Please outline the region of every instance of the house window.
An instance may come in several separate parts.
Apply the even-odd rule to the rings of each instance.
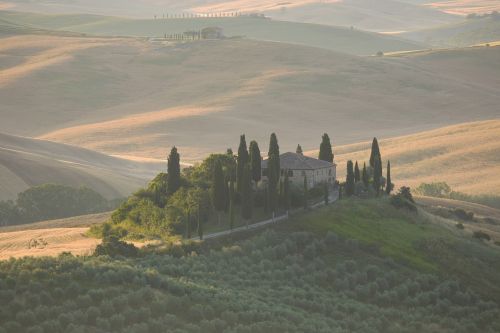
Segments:
[[[332,173],[332,169],[329,169],[329,175],[330,177]]]
[[[268,169],[262,169],[262,175],[266,177],[268,176]]]
[[[293,170],[288,170],[288,175],[289,177],[293,177]]]
[[[305,171],[302,171],[301,174],[304,178],[306,175]]]

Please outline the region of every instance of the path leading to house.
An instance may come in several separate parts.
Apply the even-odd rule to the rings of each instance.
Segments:
[[[203,240],[219,238],[225,236],[236,233],[241,232],[247,231],[260,228],[265,226],[287,220],[289,216],[303,209],[299,208],[288,213],[269,219],[255,223],[244,226],[237,227],[230,230],[226,230],[218,232],[210,233],[203,236]],[[329,205],[337,201],[339,197],[339,193],[336,189],[330,193],[329,200]],[[317,203],[310,206],[310,209],[316,209],[325,205],[324,201],[322,201]],[[194,237],[190,240],[200,240],[200,237]]]

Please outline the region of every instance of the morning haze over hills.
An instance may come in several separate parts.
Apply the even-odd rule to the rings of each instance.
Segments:
[[[112,0],[108,1],[0,0],[0,332],[415,332],[500,332],[500,177],[500,2],[495,0],[292,0],[288,1],[212,0]]]

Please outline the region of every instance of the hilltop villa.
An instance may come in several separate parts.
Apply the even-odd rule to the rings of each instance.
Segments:
[[[307,177],[308,187],[311,188],[321,183],[326,183],[333,184],[336,180],[336,164],[306,156],[305,155],[298,153],[287,152],[280,155],[280,164],[282,176],[286,169],[287,170],[290,181],[297,186],[303,186],[305,176]],[[267,169],[268,159],[262,161],[262,180],[267,182]]]

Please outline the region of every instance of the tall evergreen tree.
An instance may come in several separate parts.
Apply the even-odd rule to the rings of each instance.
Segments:
[[[361,181],[361,177],[359,167],[358,165],[358,161],[355,162],[354,173],[355,181],[356,183],[360,181]]]
[[[322,141],[320,145],[319,158],[319,159],[324,161],[333,162],[334,156],[329,136],[325,133],[322,137]]]
[[[296,153],[302,155],[303,153],[303,152],[302,148],[300,144],[298,144],[296,149]]]
[[[235,218],[234,209],[234,204],[235,206],[234,199],[235,192],[234,187],[234,182],[231,178],[230,182],[229,201],[229,212],[230,226],[230,230],[232,231],[234,227]]]
[[[181,186],[180,163],[180,156],[177,151],[177,148],[174,146],[171,150],[168,158],[167,179],[167,194],[171,195],[177,191]]]
[[[379,147],[377,137],[373,138],[371,150],[370,161],[370,166],[373,168],[375,168],[375,162],[377,158],[381,161],[382,161]]]
[[[212,200],[214,208],[218,214],[218,222],[220,225],[220,213],[224,211],[226,206],[226,200],[225,195],[226,191],[224,182],[225,182],[224,174],[222,169],[222,165],[220,161],[217,161],[214,170],[212,189]]]
[[[329,192],[328,185],[325,181],[324,186],[324,204],[327,205],[328,205],[329,201]]]
[[[364,163],[362,171],[362,180],[365,187],[368,187],[369,183],[369,177],[366,166],[366,163]]]
[[[242,181],[245,166],[249,162],[249,158],[246,141],[245,136],[246,135],[241,135],[240,138],[240,142],[238,150],[237,163],[237,189],[238,193],[241,193],[243,179]]]
[[[268,171],[268,185],[269,209],[274,213],[278,207],[277,208],[278,200],[278,185],[281,173],[279,146],[278,145],[278,141],[275,133],[271,133],[268,156],[268,165],[267,163]]]
[[[351,160],[350,159],[347,163],[347,171],[345,188],[345,192],[347,196],[351,196],[354,194],[355,184],[355,179],[354,175],[353,164]]]
[[[242,189],[241,196],[242,200],[241,205],[242,205],[241,209],[241,213],[242,217],[245,221],[248,227],[248,220],[252,219],[253,213],[253,193],[251,182],[251,174],[250,165],[248,164],[244,167],[244,172],[242,180]]]
[[[250,142],[249,151],[251,167],[252,180],[257,184],[261,179],[261,166],[262,160],[260,150],[257,142],[256,141],[252,141]]]
[[[191,216],[189,208],[187,211],[186,222],[186,238],[189,239],[191,238]]]
[[[376,158],[375,160],[373,176],[373,186],[377,194],[378,196],[380,191],[381,185],[381,177],[382,171],[381,162],[379,158]]]
[[[308,208],[308,188],[308,184],[307,177],[308,176],[304,175],[303,190],[303,206],[306,211]]]
[[[202,204],[200,201],[198,204],[197,211],[198,209],[197,216],[197,223],[198,235],[201,241],[202,239],[203,241],[203,232],[202,213]]]
[[[387,163],[387,167],[386,188],[386,193],[389,195],[392,191],[394,186],[392,183],[391,177],[391,173],[390,166],[391,168],[390,161],[388,161]]]
[[[283,194],[284,200],[283,198],[284,205],[283,207],[287,213],[290,209],[291,203],[290,183],[288,172],[288,170],[285,170],[285,173],[283,185]]]

